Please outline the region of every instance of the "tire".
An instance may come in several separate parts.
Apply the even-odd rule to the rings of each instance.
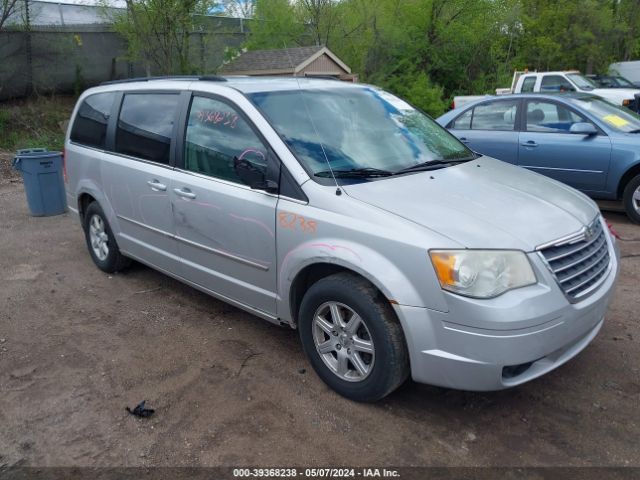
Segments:
[[[627,216],[634,222],[640,224],[640,175],[637,175],[630,180],[624,189],[623,198],[623,203]]]
[[[110,226],[102,209],[98,203],[94,201],[88,206],[84,215],[84,225],[85,237],[88,249],[92,259],[98,268],[107,273],[114,273],[122,270],[130,266],[131,260],[121,254]]]
[[[384,397],[400,386],[407,379],[409,372],[408,354],[403,330],[390,304],[377,289],[362,277],[346,272],[326,277],[313,284],[304,295],[299,312],[299,333],[304,351],[317,374],[328,385],[342,396],[360,402],[374,402]],[[353,321],[353,315],[358,315],[362,322]],[[316,314],[323,318],[325,322],[317,322]],[[334,314],[341,319],[336,324]],[[371,349],[373,353],[367,353],[366,349]],[[319,351],[325,347],[325,354]]]

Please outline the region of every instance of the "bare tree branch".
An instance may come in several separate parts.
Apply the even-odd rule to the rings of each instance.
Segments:
[[[16,12],[17,8],[18,0],[0,0],[0,31],[2,30],[5,24],[11,15],[12,16]]]

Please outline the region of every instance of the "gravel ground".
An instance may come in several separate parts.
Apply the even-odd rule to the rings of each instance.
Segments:
[[[0,185],[12,183],[17,183],[21,182],[20,175],[16,170],[12,168],[11,164],[14,154],[0,150]]]
[[[606,214],[622,236],[622,274],[602,332],[586,350],[567,364],[544,377],[512,390],[490,393],[462,392],[408,383],[385,400],[373,405],[352,403],[336,395],[318,379],[304,359],[295,331],[271,325],[138,264],[122,275],[105,275],[91,264],[79,224],[71,214],[46,218],[29,217],[21,184],[9,181],[3,166],[0,191],[0,466],[137,466],[290,465],[571,466],[640,466],[640,361],[640,330],[638,326],[640,270],[640,230],[619,214]],[[144,399],[157,411],[150,419],[135,419],[124,410]]]

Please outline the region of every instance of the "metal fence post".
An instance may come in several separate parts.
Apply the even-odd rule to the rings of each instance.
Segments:
[[[25,47],[26,55],[26,59],[27,65],[25,95],[28,96],[33,92],[33,69],[32,46],[31,28],[29,4],[29,0],[24,0],[25,4],[25,33],[26,37],[25,39],[26,43]]]

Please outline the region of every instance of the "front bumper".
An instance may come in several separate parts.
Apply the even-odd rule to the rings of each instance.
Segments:
[[[570,303],[557,286],[550,272],[539,258],[531,258],[539,280],[537,285],[512,291],[492,300],[475,300],[446,293],[450,311],[442,312],[424,308],[396,305],[396,311],[404,329],[410,356],[412,378],[418,382],[458,389],[484,391],[504,389],[529,381],[558,367],[582,351],[600,331],[619,271],[619,252],[616,246],[610,243],[613,252],[611,269],[606,279],[592,295],[577,303]]]

